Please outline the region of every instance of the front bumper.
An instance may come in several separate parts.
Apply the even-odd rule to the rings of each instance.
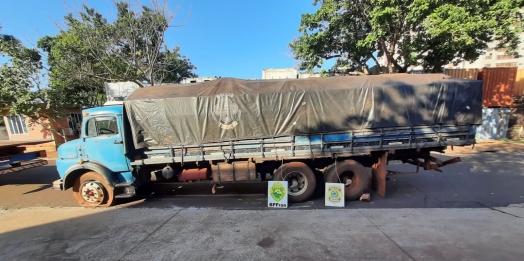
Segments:
[[[53,189],[58,190],[63,190],[63,180],[61,179],[59,179],[53,182]]]

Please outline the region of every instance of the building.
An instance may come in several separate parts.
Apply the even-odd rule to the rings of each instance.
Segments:
[[[2,115],[5,126],[5,130],[7,135],[7,140],[16,141],[46,141],[55,145],[56,146],[66,141],[78,138],[79,136],[80,125],[82,120],[81,109],[77,108],[72,108],[68,109],[69,113],[66,117],[56,118],[51,120],[47,119],[43,119],[38,123],[32,123],[29,118],[22,115],[11,115],[8,108],[4,108],[2,111]],[[53,130],[54,130],[60,134],[58,136]]]
[[[524,68],[524,33],[520,33],[521,42],[516,51],[518,55],[506,54],[506,48],[502,48],[496,49],[497,42],[495,41],[488,43],[488,49],[485,50],[484,54],[480,55],[478,59],[472,62],[468,62],[464,61],[460,63],[450,63],[442,69],[478,69],[486,67],[517,67],[520,69]],[[385,67],[382,69],[387,71],[387,69],[383,69],[387,66],[387,56],[383,56],[376,59],[382,67]],[[412,66],[407,70],[413,72],[422,72],[423,70],[422,66]],[[396,58],[399,56],[395,53],[394,58]]]
[[[497,42],[493,42],[488,44],[488,48],[476,61],[472,62],[464,62],[456,64],[451,63],[445,68],[456,69],[470,69],[474,68],[495,67],[517,67],[520,69],[524,68],[524,34],[521,34],[521,43],[516,51],[518,55],[506,54],[506,48],[502,48],[496,49]]]
[[[321,77],[321,76],[320,72],[315,72],[311,73],[299,73],[297,78],[301,79],[312,78]]]
[[[183,78],[183,79],[181,83],[182,84],[199,83],[206,82],[218,79],[221,77],[214,76],[212,77],[207,77],[189,78]]]
[[[296,79],[298,74],[297,73],[297,69],[293,68],[284,68],[280,69],[262,69],[262,79]]]
[[[297,69],[293,68],[283,68],[279,69],[262,69],[262,79],[301,79],[317,77],[321,77],[320,73],[319,72],[309,73],[298,72]]]
[[[140,86],[134,82],[128,81],[126,82],[119,82],[107,83],[109,82],[104,83],[105,90],[106,92],[106,96],[107,102],[119,102],[123,101],[126,97],[133,93],[136,89],[140,88]]]
[[[0,140],[9,140],[9,135],[5,126],[0,126]]]

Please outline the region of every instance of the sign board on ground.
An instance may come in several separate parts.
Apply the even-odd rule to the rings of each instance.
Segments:
[[[342,183],[325,183],[325,206],[340,207],[344,207],[345,205],[344,184]]]
[[[268,181],[268,207],[277,208],[287,208],[288,206],[288,182],[286,181]]]

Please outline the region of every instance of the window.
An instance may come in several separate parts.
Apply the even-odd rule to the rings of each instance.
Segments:
[[[91,137],[103,135],[107,135],[118,134],[118,127],[117,122],[115,117],[108,116],[110,117],[98,117],[89,119],[86,124],[86,136]]]
[[[70,128],[74,130],[78,130],[81,122],[82,122],[82,114],[78,113],[70,113],[68,116],[68,124],[69,128]]]
[[[487,68],[491,67],[491,64],[485,64],[484,68],[485,67],[489,67]]]
[[[492,59],[492,56],[490,55],[488,56],[486,56],[485,59]]]
[[[17,115],[13,116],[7,116],[7,119],[11,134],[16,135],[27,134],[28,132],[27,125],[26,127],[25,117],[24,117],[20,115]]]
[[[497,62],[496,67],[517,67],[517,63],[515,62],[511,62],[513,63],[498,63]]]
[[[517,58],[515,55],[497,55],[497,60],[512,59]]]

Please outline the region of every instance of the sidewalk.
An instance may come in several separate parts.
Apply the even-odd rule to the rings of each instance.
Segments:
[[[210,209],[152,209],[129,206],[108,209],[58,208],[29,208],[13,210],[0,210],[0,246],[5,260],[60,260],[64,259],[85,260],[521,260],[524,255],[523,241],[524,227],[524,205],[494,209],[364,209],[294,210],[238,211]]]

